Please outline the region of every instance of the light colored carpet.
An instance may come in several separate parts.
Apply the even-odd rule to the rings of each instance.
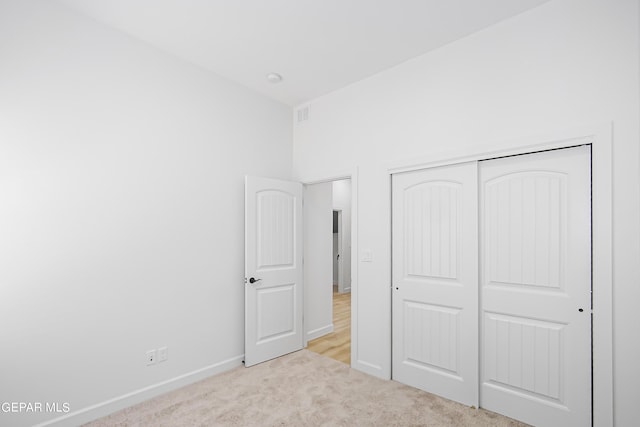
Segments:
[[[306,350],[302,350],[249,368],[240,367],[139,404],[88,424],[92,427],[105,426],[441,426],[526,426],[521,423],[491,412],[471,408],[392,381],[384,381],[352,369],[347,365]]]

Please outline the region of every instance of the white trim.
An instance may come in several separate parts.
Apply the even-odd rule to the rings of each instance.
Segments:
[[[337,234],[338,248],[337,247],[338,256],[343,253],[344,244],[343,239],[344,239],[343,220],[343,210],[334,208],[332,212],[337,212],[338,216],[338,224],[337,226],[338,230]],[[345,289],[344,288],[344,283],[346,282],[345,273],[344,262],[337,260],[338,266],[337,279],[337,283],[338,292],[341,292],[341,288]],[[332,309],[332,317],[333,315],[333,307]],[[332,262],[334,261],[332,258]],[[344,261],[344,255],[343,258]],[[333,300],[333,294],[332,297]]]
[[[300,182],[304,185],[310,185],[322,183],[326,183],[336,181],[350,179],[354,176],[354,172],[347,172],[337,173],[325,176],[317,177]]]
[[[245,355],[239,355],[205,367],[161,382],[105,401],[64,415],[48,421],[36,425],[33,427],[57,426],[55,427],[72,426],[76,426],[108,415],[120,410],[142,402],[155,397],[232,369],[241,365]]]
[[[323,336],[327,334],[331,333],[334,331],[334,327],[333,323],[330,324],[313,330],[308,332],[307,335],[307,341],[310,341]]]
[[[593,367],[593,412],[594,426],[613,426],[613,307],[612,288],[613,282],[612,261],[612,123],[595,126],[591,126],[555,131],[549,134],[520,140],[437,153],[426,157],[389,164],[387,170],[389,175],[404,172],[471,161],[479,161],[497,157],[522,154],[545,150],[569,147],[584,144],[592,144],[592,177],[593,301],[593,351],[592,355]],[[391,311],[391,295],[389,295],[388,306]],[[393,343],[389,342],[389,350]]]
[[[503,156],[523,154],[539,151],[573,146],[588,143],[596,136],[608,135],[609,152],[611,149],[610,137],[612,124],[596,126],[585,126],[555,131],[541,135],[485,145],[478,145],[435,153],[420,157],[389,163],[387,169],[389,174],[404,172],[465,162],[485,160]],[[606,145],[607,141],[602,141]]]
[[[359,242],[358,238],[359,234],[358,220],[359,216],[358,201],[359,187],[359,171],[357,167],[351,176],[351,285],[350,289],[351,293],[351,365],[354,369],[363,370],[358,357],[359,341],[358,309],[359,289],[358,273],[359,247]]]
[[[380,377],[380,373],[384,371],[382,366],[361,360],[357,360],[353,365],[358,365],[357,369],[363,372],[376,377]]]
[[[601,129],[593,134],[592,153],[592,226],[593,280],[593,353],[593,412],[594,426],[614,426],[613,398],[613,263],[612,228],[612,125],[607,129]]]

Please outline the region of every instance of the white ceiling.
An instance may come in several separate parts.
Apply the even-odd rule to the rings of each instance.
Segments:
[[[247,87],[287,104],[294,106],[350,84],[539,5],[549,0],[57,0],[69,7]],[[279,84],[268,83],[265,76],[271,72],[280,73],[285,79]]]

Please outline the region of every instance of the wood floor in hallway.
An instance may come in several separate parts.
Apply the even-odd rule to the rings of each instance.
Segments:
[[[334,286],[333,295],[333,318],[334,332],[308,342],[308,350],[331,358],[350,365],[351,351],[351,293],[337,293],[337,286]]]

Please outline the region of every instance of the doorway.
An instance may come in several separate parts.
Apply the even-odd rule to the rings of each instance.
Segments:
[[[331,205],[329,211],[325,205],[315,204],[312,208],[317,215],[319,210],[330,215],[331,223],[331,228],[325,231],[309,230],[310,234],[322,234],[314,239],[330,239],[332,249],[329,258],[317,253],[313,255],[314,259],[306,259],[314,264],[319,263],[330,265],[332,273],[332,279],[326,283],[318,283],[313,278],[309,278],[310,292],[323,298],[327,295],[331,299],[330,310],[326,315],[331,321],[330,328],[323,330],[323,334],[314,336],[308,343],[307,349],[347,364],[351,363],[351,236],[351,207],[352,203],[350,179],[343,179],[320,184],[315,184],[307,187],[323,186],[331,189]],[[319,306],[323,305],[322,301],[317,300],[308,303],[313,306],[312,311]],[[310,211],[309,216],[313,215]]]
[[[393,377],[400,381],[470,405],[484,407],[531,424],[550,425],[588,425],[591,421],[591,161],[590,145],[483,161],[475,161],[393,175]]]

